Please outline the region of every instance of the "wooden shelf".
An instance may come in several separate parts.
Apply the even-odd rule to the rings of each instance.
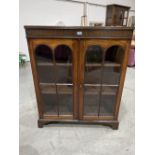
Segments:
[[[40,85],[41,89],[41,92],[44,94],[58,94],[56,93],[61,94],[72,94],[73,92],[72,85],[71,84],[69,85],[70,84],[66,85],[56,84],[56,85],[54,84],[42,84]],[[56,91],[56,86],[57,86],[57,90]]]
[[[36,66],[72,66],[72,64],[70,63],[56,63],[56,64],[49,62],[40,62],[36,64],[38,65]]]
[[[41,92],[44,94],[57,94],[55,93],[62,94],[72,94],[73,92],[72,86],[74,85],[70,84],[55,84],[57,85],[53,84],[42,84],[40,85],[41,89]],[[83,88],[87,89],[85,91],[86,96],[87,95],[96,95],[100,93],[100,86],[102,86],[102,91],[101,95],[116,95],[117,86],[119,85],[108,85],[92,84],[86,84],[83,86],[88,86]],[[57,92],[56,89],[56,85],[57,87]]]
[[[84,86],[92,86],[101,87],[99,86],[108,87],[118,87],[120,85],[114,84],[101,84],[103,85],[99,84],[84,84]]]
[[[38,61],[37,66],[54,66],[54,64],[50,62],[39,62]]]
[[[102,91],[101,95],[116,95],[117,89],[117,87],[102,87],[102,90],[101,87],[85,87],[85,94],[88,95],[95,95],[100,94],[100,91]]]
[[[60,66],[72,66],[72,64],[70,63],[56,63],[56,64],[49,62],[39,62],[38,61],[37,66],[55,66],[53,65]],[[122,66],[118,63],[114,63],[108,62],[106,64],[105,62],[103,66],[106,67],[118,67]],[[86,67],[102,67],[102,64],[96,63],[92,63],[90,64],[86,64]]]
[[[93,92],[89,91],[91,92],[88,91],[83,94],[88,95],[99,95],[101,93],[99,92]],[[102,92],[101,95],[116,95],[116,92]]]
[[[61,106],[63,105],[59,105],[59,115],[58,112],[58,106],[56,105],[52,108],[56,110],[54,111],[53,112],[50,108],[47,110],[45,110],[44,115],[48,116],[46,115],[54,117],[54,116],[57,117],[61,117],[59,118],[63,117],[62,118],[67,116],[68,117],[72,117],[73,115],[73,110],[71,113],[70,110],[71,108],[70,107],[66,107],[66,105]]]
[[[118,63],[114,63],[108,62],[104,64],[104,67],[120,67],[122,65]]]
[[[86,67],[103,67],[101,66],[108,67],[120,67],[122,65],[118,63],[106,62],[105,62],[103,66],[101,63],[96,63],[86,64]]]
[[[100,63],[86,63],[86,67],[101,67],[103,65]]]
[[[40,85],[41,86],[45,86],[49,85],[53,86],[57,85],[58,86],[73,86],[73,84],[71,83],[45,83],[41,82]]]

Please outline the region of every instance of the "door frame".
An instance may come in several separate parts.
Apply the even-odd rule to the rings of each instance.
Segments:
[[[79,62],[78,75],[79,83],[78,81],[79,97],[79,119],[82,120],[117,120],[118,116],[119,107],[122,94],[122,91],[124,83],[126,69],[127,59],[128,52],[129,46],[126,46],[131,42],[129,42],[125,40],[112,40],[94,39],[87,39],[83,40],[80,40],[80,54],[79,58],[80,58]],[[84,80],[85,69],[84,71],[85,63],[85,57],[86,51],[89,45],[98,45],[102,47],[103,50],[104,48],[104,52],[111,46],[117,45],[123,47],[124,49],[124,59],[122,63],[120,75],[120,77],[118,89],[116,93],[114,108],[114,111],[112,116],[99,116],[101,117],[95,116],[84,116],[84,92],[83,88]]]
[[[29,39],[28,41],[29,49],[29,53],[31,61],[31,65],[33,76],[35,88],[36,95],[37,99],[37,103],[39,114],[39,118],[42,119],[52,119],[56,120],[65,119],[78,119],[78,100],[77,102],[78,94],[78,81],[77,76],[78,70],[77,72],[78,66],[78,59],[77,61],[78,53],[78,40],[74,39]],[[57,46],[60,45],[66,45],[71,49],[72,53],[72,70],[73,88],[73,115],[58,115],[60,116],[54,115],[50,115],[44,114],[44,105],[39,84],[39,75],[37,71],[35,55],[35,48],[39,45],[46,45],[52,49],[53,52]]]

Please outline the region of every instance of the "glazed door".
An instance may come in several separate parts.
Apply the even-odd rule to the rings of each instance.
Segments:
[[[40,101],[39,106],[41,106],[42,113],[42,117],[44,118],[65,119],[72,119],[77,118],[77,107],[76,109],[77,103],[76,99],[77,97],[77,58],[77,42],[76,40],[58,39],[40,40],[38,39],[33,41],[32,46],[33,44],[33,49],[32,58],[34,63],[34,67],[37,71],[35,76],[38,82],[39,88],[38,86],[39,92],[39,99]]]
[[[116,43],[117,45],[117,41],[112,43],[102,40],[87,40],[89,41],[85,41],[81,42],[80,65],[80,74],[81,72],[80,81],[80,98],[79,107],[80,115],[80,119],[89,120],[109,119],[113,119],[114,118],[114,114],[116,103],[117,92],[120,84],[120,79],[122,63],[123,63],[124,51],[122,47],[114,44]]]

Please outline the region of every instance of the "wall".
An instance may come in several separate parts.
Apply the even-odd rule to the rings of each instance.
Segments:
[[[25,32],[23,26],[26,25],[54,25],[59,21],[64,21],[65,25],[68,26],[79,26],[81,22],[81,17],[83,14],[83,5],[78,3],[72,3],[60,1],[52,0],[20,0],[20,15],[19,22],[20,20],[19,27],[19,35],[20,33],[19,40],[19,51],[24,53],[28,55],[27,42],[26,43]],[[105,22],[105,18],[106,8],[102,7],[90,6],[88,6],[88,20],[91,21],[98,21]],[[113,3],[125,5],[130,6],[134,11],[134,0],[87,0],[87,2],[102,4],[104,5]],[[78,1],[83,1],[84,3],[84,0],[80,0]],[[134,14],[132,11],[130,14]],[[29,56],[28,59],[29,61]]]

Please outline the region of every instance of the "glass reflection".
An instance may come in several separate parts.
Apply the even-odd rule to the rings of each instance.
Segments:
[[[86,52],[86,63],[102,63],[102,48],[100,46],[96,45],[91,45],[93,46],[89,46]]]

